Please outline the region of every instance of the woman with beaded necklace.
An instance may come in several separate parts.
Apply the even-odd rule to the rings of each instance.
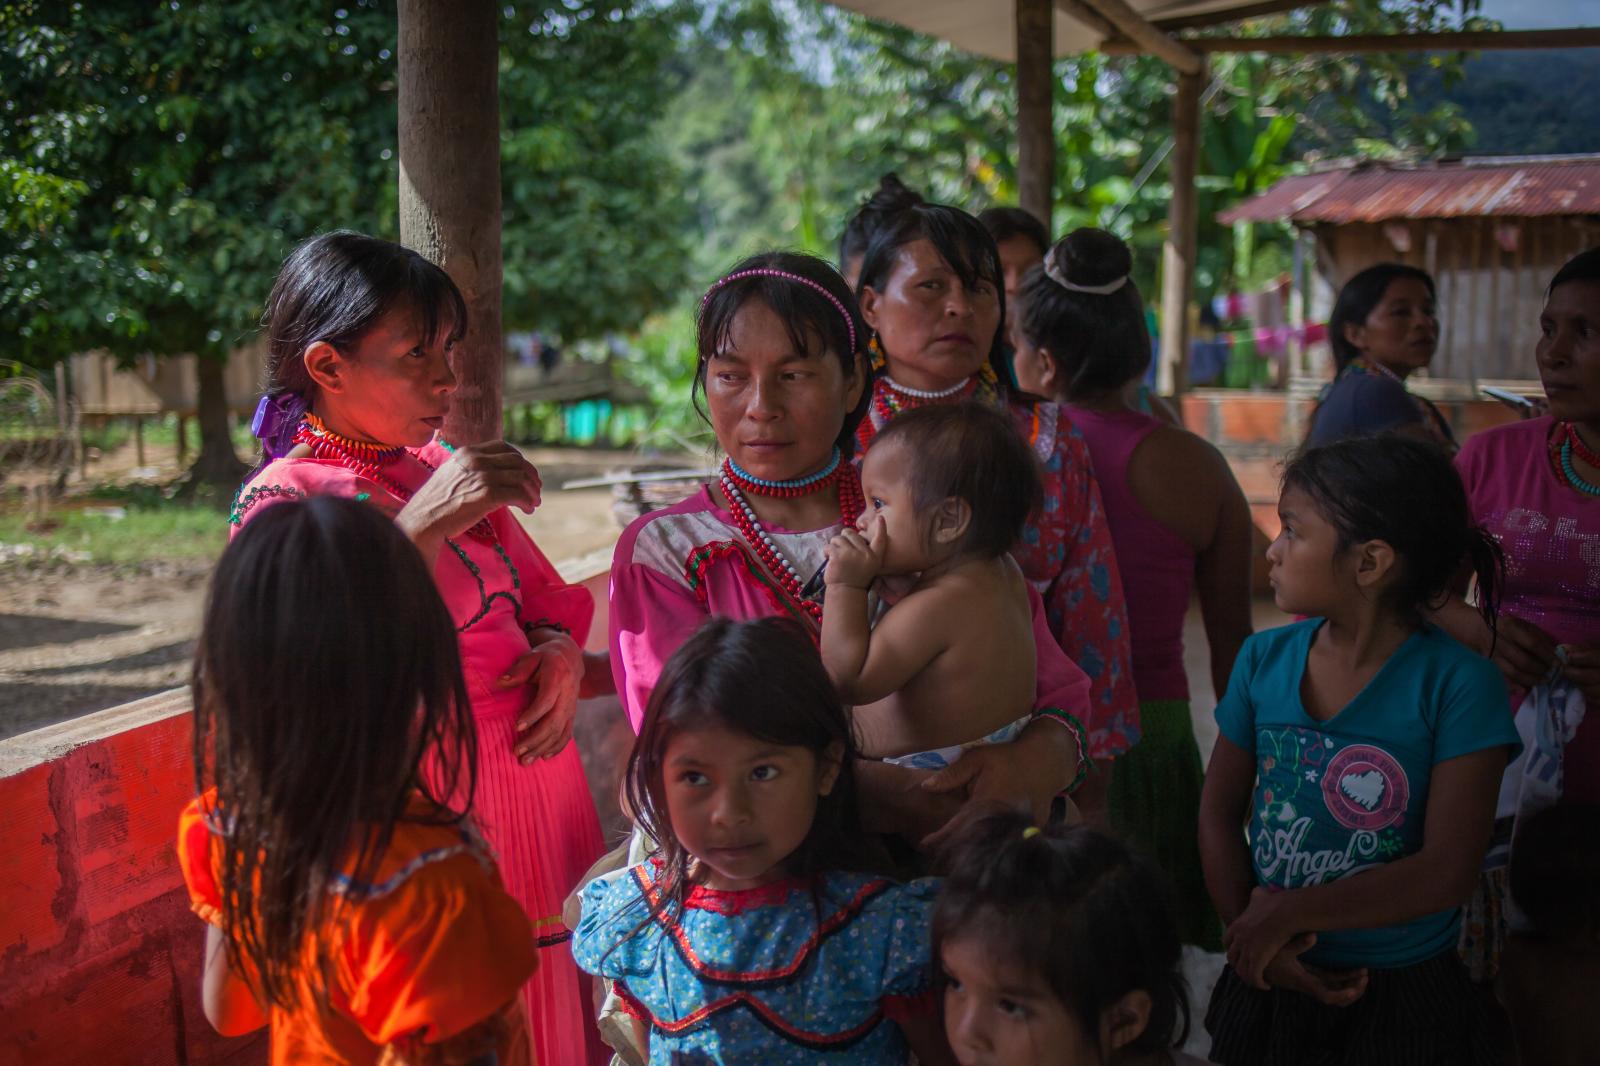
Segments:
[[[1060,648],[1090,677],[1090,754],[1106,761],[1130,749],[1138,738],[1138,704],[1132,677],[1129,630],[1120,575],[1087,446],[1058,404],[1024,398],[1013,391],[1001,341],[1005,314],[1002,267],[994,241],[976,218],[955,208],[909,200],[898,213],[882,213],[867,244],[858,285],[862,314],[873,331],[872,352],[883,363],[871,390],[869,411],[855,433],[862,449],[898,411],[931,403],[953,403],[969,399],[1006,406],[1040,461],[1045,481],[1045,505],[1029,520],[1022,542],[1012,553],[1045,604],[1049,628]],[[1081,803],[1091,819],[1099,816],[1110,772],[1099,772]]]
[[[305,241],[287,258],[269,298],[264,324],[269,336],[268,387],[253,426],[265,450],[263,464],[241,488],[230,514],[234,532],[276,500],[331,494],[367,502],[393,518],[428,561],[455,625],[478,738],[478,783],[471,815],[497,854],[506,888],[533,920],[541,951],[538,969],[522,993],[537,1063],[603,1062],[606,1054],[590,1016],[590,980],[574,967],[560,915],[563,898],[603,849],[598,821],[571,733],[580,688],[610,687],[603,657],[585,657],[580,648],[594,610],[588,591],[564,583],[508,510],[514,506],[530,512],[540,503],[538,473],[511,446],[500,441],[454,448],[438,436],[455,384],[448,353],[468,326],[464,300],[446,273],[408,248],[351,232],[334,232]]]
[[[1538,701],[1525,699],[1531,690],[1576,692],[1583,699],[1562,704],[1568,730],[1573,709],[1582,703],[1582,717],[1560,751],[1561,803],[1600,804],[1600,247],[1580,253],[1561,268],[1549,284],[1535,357],[1550,413],[1495,428],[1470,437],[1456,459],[1474,516],[1499,542],[1507,560],[1498,623],[1492,634],[1465,600],[1451,600],[1434,619],[1461,642],[1494,660],[1507,681],[1512,707],[1529,709]],[[1496,973],[1503,932],[1501,909],[1514,820],[1503,802],[1490,864],[1464,921],[1463,948],[1475,979],[1486,982]],[[1552,697],[1542,713],[1548,716],[1558,702]]]
[[[682,503],[641,517],[624,532],[614,554],[610,608],[612,668],[622,703],[636,729],[664,663],[708,617],[753,618],[785,614],[817,633],[821,610],[812,586],[827,544],[863,507],[858,477],[849,457],[866,400],[865,329],[849,291],[833,268],[809,255],[771,253],[748,258],[710,289],[703,303],[698,325],[696,391],[704,393],[706,416],[726,457],[719,477]],[[1079,718],[1085,713],[1087,681],[1053,642],[1035,597],[1039,718],[1014,742],[977,750],[931,780],[925,772],[866,762],[857,770],[872,828],[917,839],[945,824],[960,802],[936,790],[966,789],[973,796],[1025,802],[1042,818],[1055,794],[1081,778]]]

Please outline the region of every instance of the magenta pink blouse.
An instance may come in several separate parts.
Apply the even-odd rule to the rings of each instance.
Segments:
[[[731,516],[714,502],[708,488],[676,505],[641,517],[625,530],[615,549],[610,588],[610,641],[613,671],[621,702],[637,732],[653,687],[668,657],[710,616],[743,620],[798,613],[794,603],[751,561]],[[1089,722],[1089,679],[1064,655],[1049,630],[1038,593],[1030,590],[1038,665],[1037,706],[1061,708]],[[802,533],[769,526],[776,547],[806,577],[821,565],[826,545],[843,527],[838,524]],[[1100,754],[1091,735],[1092,754]]]
[[[1131,633],[1133,680],[1140,700],[1186,700],[1190,694],[1184,662],[1183,625],[1194,585],[1196,552],[1185,540],[1153,518],[1135,498],[1127,482],[1127,467],[1137,445],[1164,423],[1143,413],[1096,411],[1074,406],[1069,409],[1073,422],[1087,443],[1121,573]]]

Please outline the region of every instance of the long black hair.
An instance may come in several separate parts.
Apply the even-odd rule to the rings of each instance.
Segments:
[[[1328,337],[1337,368],[1341,370],[1362,354],[1345,336],[1345,326],[1362,325],[1382,301],[1387,290],[1394,281],[1404,279],[1420,281],[1425,285],[1431,299],[1436,299],[1436,287],[1433,277],[1425,270],[1405,264],[1386,262],[1363,269],[1347,281],[1338,294],[1328,323]]]
[[[1069,400],[1090,399],[1115,392],[1145,373],[1151,361],[1151,345],[1141,293],[1130,275],[1133,265],[1131,252],[1124,242],[1107,231],[1085,227],[1069,233],[1048,250],[1043,264],[1030,270],[1020,287],[1017,319],[1021,332],[1031,345],[1046,349],[1063,374],[1062,393]],[[1121,281],[1120,287],[1109,293],[1085,293],[1062,286],[1052,274],[1079,286],[1106,286]]]
[[[1389,544],[1398,558],[1399,578],[1389,591],[1390,607],[1403,614],[1420,614],[1443,603],[1464,564],[1477,580],[1478,610],[1493,633],[1503,581],[1504,561],[1498,541],[1473,521],[1465,489],[1449,455],[1439,445],[1403,434],[1392,434],[1343,440],[1304,450],[1286,465],[1281,487],[1302,491],[1338,533],[1340,551],[1361,541],[1382,540]]]
[[[467,305],[450,275],[418,253],[393,242],[342,229],[314,237],[299,244],[285,260],[269,296],[262,324],[268,339],[265,390],[269,396],[286,391],[297,391],[309,402],[314,388],[301,357],[310,345],[321,340],[343,351],[358,342],[386,313],[400,307],[414,309],[420,318],[424,343],[431,346],[445,329],[447,342],[461,339],[468,326]]]
[[[476,782],[475,736],[454,626],[423,559],[393,523],[367,504],[321,497],[273,504],[247,524],[224,552],[214,572],[192,670],[194,705],[193,756],[198,792],[216,787],[214,826],[222,835],[221,898],[227,958],[248,974],[262,1000],[289,1007],[308,941],[338,905],[329,883],[342,874],[369,881],[400,820],[455,823],[470,803]]]
[[[821,761],[838,755],[843,763],[831,791],[819,799],[812,826],[788,865],[790,874],[802,878],[829,871],[866,869],[871,866],[858,822],[853,762],[858,750],[843,705],[806,633],[794,621],[773,617],[743,623],[715,617],[702,625],[669,659],[652,692],[626,772],[626,793],[639,825],[658,845],[663,867],[660,882],[668,906],[680,910],[689,891],[692,859],[672,829],[665,793],[664,753],[674,732],[718,727],[777,746],[806,748]]]
[[[856,289],[858,296],[868,287],[882,292],[892,275],[900,249],[922,238],[928,240],[969,292],[983,282],[995,288],[1000,320],[989,348],[989,360],[1003,394],[1011,378],[1005,338],[1005,298],[1003,270],[996,243],[984,226],[973,215],[952,206],[919,202],[886,215],[869,236]]]
[[[1132,991],[1145,991],[1152,1002],[1146,1029],[1121,1050],[1130,1056],[1153,1052],[1185,1041],[1190,1022],[1186,985],[1180,971],[1182,948],[1165,875],[1118,840],[1083,827],[1053,826],[1036,831],[1026,815],[1007,811],[975,820],[958,833],[941,854],[940,867],[945,876],[933,915],[933,957],[938,961],[943,944],[955,938],[975,938],[995,956],[1027,973],[1039,975],[1087,1034],[1099,1034],[1104,1012]]]
[[[841,273],[847,272],[852,259],[864,256],[871,237],[884,222],[909,207],[926,203],[922,196],[905,185],[896,173],[890,172],[882,176],[876,189],[858,208],[849,219],[840,239],[838,263]]]
[[[704,299],[697,318],[697,362],[692,390],[695,409],[709,422],[702,403],[709,360],[727,347],[737,315],[751,300],[760,300],[783,322],[795,351],[824,357],[830,354],[838,360],[846,377],[868,375],[865,353],[867,328],[851,292],[838,272],[820,258],[797,252],[775,251],[746,257],[722,276],[729,279],[751,271],[773,270],[801,277],[812,284],[761,274],[716,282]],[[856,428],[866,413],[871,391],[864,388],[854,408],[847,413],[836,443],[845,457],[852,455]],[[819,287],[833,297],[832,302],[812,285]]]

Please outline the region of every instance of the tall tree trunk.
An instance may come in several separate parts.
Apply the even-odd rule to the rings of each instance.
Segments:
[[[222,359],[198,355],[196,359],[198,386],[198,417],[200,448],[196,461],[190,469],[191,483],[201,483],[231,490],[237,487],[247,468],[234,451],[230,433],[224,374],[225,365]]]
[[[445,269],[463,292],[469,319],[467,334],[456,344],[453,365],[458,383],[446,421],[444,436],[456,444],[471,444],[501,437],[504,355],[501,322],[502,256],[497,33],[501,7],[490,0],[459,0],[449,5],[432,0],[400,0],[398,7],[398,116],[400,233],[402,242]]]

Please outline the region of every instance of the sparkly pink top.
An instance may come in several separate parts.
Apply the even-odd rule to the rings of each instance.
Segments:
[[[1071,417],[1087,443],[1121,572],[1130,626],[1134,683],[1140,700],[1183,700],[1190,696],[1184,662],[1183,629],[1194,582],[1196,553],[1186,541],[1148,514],[1129,488],[1127,477],[1129,461],[1138,444],[1164,423],[1139,412],[1105,412],[1070,406]]]
[[[803,618],[788,594],[755,564],[728,512],[703,488],[679,504],[643,516],[628,527],[615,547],[611,574],[609,623],[612,668],[620,700],[636,732],[640,726],[651,691],[667,659],[709,617],[749,620],[775,615]],[[1037,660],[1037,707],[1056,707],[1078,716],[1090,730],[1091,754],[1100,755],[1107,740],[1089,706],[1089,679],[1061,650],[1048,628],[1041,598],[1030,587]],[[805,580],[820,566],[827,543],[843,526],[836,524],[821,530],[798,532],[768,526],[775,546]]]
[[[1562,644],[1600,643],[1600,499],[1588,497],[1560,480],[1548,458],[1547,442],[1554,425],[1550,416],[1502,425],[1472,436],[1456,458],[1474,518],[1498,540],[1506,556],[1506,578],[1500,611],[1538,626]],[[1600,715],[1590,713],[1567,748],[1567,799],[1600,802]],[[1513,704],[1519,703],[1526,693],[1513,690]]]

